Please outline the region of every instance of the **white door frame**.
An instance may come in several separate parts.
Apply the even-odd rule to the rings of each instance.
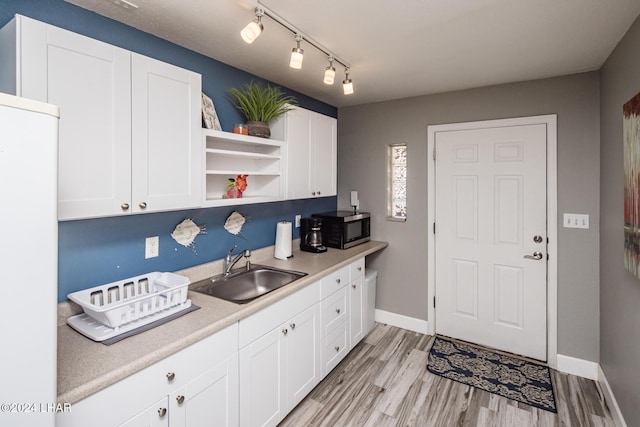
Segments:
[[[435,137],[438,132],[524,125],[545,124],[547,128],[547,236],[549,241],[547,247],[549,258],[547,265],[547,364],[552,368],[557,368],[557,242],[558,238],[557,207],[557,115],[538,116],[436,125],[428,126],[428,156],[427,175],[428,179],[427,188],[427,218],[428,230],[427,250],[428,254],[427,261],[428,275],[427,279],[428,291],[428,333],[434,335],[436,330],[436,323],[434,302],[435,290],[435,236],[433,232],[433,225],[435,221],[435,161],[433,157],[435,146]]]

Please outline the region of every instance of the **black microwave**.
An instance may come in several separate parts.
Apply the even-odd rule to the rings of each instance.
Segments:
[[[333,248],[346,249],[364,243],[370,240],[370,214],[365,212],[355,213],[351,211],[334,211],[311,215],[313,217],[322,219],[321,233],[322,235],[322,245]]]

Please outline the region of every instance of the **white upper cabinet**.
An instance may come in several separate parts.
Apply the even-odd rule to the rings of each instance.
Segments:
[[[201,170],[200,107],[201,78],[198,74],[133,53],[87,37],[24,17],[18,16],[0,32],[0,44],[4,53],[15,47],[15,75],[3,77],[2,88],[12,88],[11,79],[17,95],[58,105],[61,111],[59,143],[59,197],[58,216],[61,220],[86,218],[196,207],[201,204],[202,188]]]
[[[133,53],[131,73],[132,109],[132,212],[159,211],[201,206],[202,194],[201,91],[201,76],[193,72],[137,54]]]
[[[288,199],[294,199],[333,196],[337,194],[337,120],[324,115],[300,108],[296,108],[286,114],[286,139],[288,146],[287,164],[286,193]]]

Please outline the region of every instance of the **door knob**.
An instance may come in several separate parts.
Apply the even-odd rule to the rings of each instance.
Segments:
[[[534,255],[525,255],[524,258],[529,259],[540,260],[543,258],[543,254],[540,252],[537,251],[532,254]]]

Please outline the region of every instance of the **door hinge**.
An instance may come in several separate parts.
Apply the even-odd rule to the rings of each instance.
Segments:
[[[551,259],[549,257],[549,256],[548,252],[546,256],[547,260]]]
[[[436,224],[434,221],[433,226],[433,234],[437,233],[436,232]]]
[[[433,300],[433,306],[435,310],[436,307],[436,298],[434,295]]]
[[[433,159],[434,160],[436,160],[436,150],[434,146],[433,151],[433,155],[432,153]]]

